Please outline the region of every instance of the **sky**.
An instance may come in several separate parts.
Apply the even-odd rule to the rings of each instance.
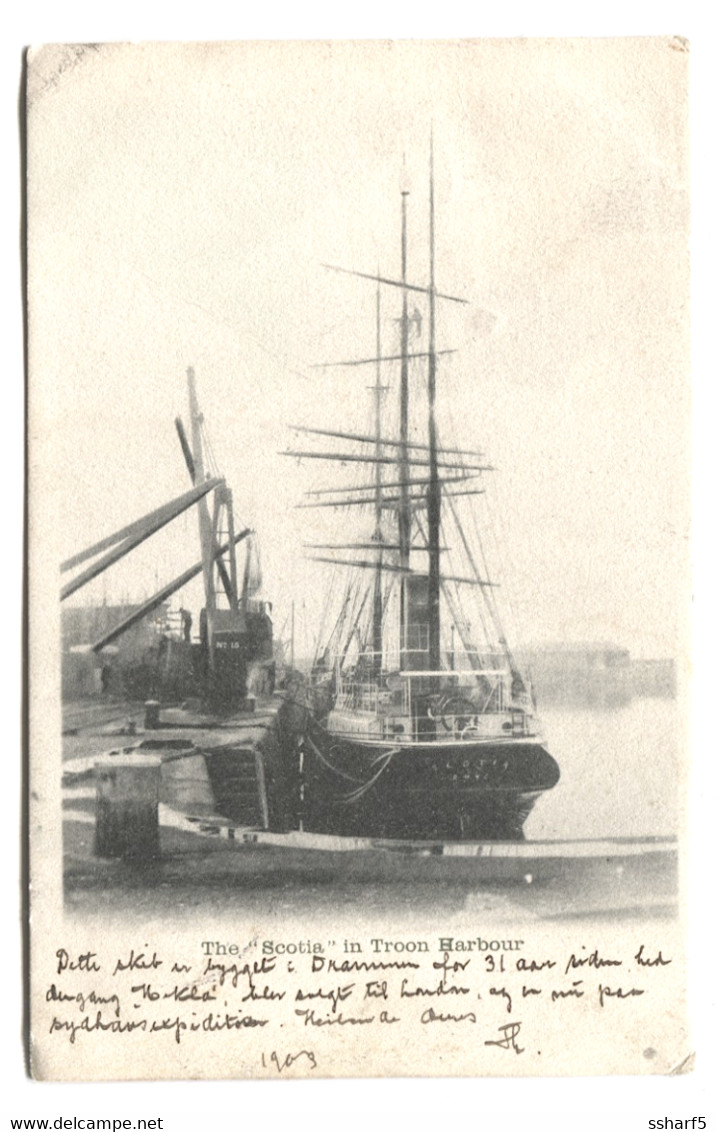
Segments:
[[[315,368],[323,362],[374,353],[374,294],[370,283],[324,270],[324,262],[395,277],[400,269],[400,187],[408,185],[409,276],[426,281],[429,137],[434,130],[437,286],[468,299],[468,305],[439,304],[438,347],[455,349],[439,366],[439,418],[444,441],[482,450],[493,466],[483,504],[496,578],[520,643],[609,639],[645,656],[685,654],[688,587],[688,410],[686,55],[678,39],[371,43],[106,45],[98,49],[46,48],[32,61],[29,79],[30,443],[42,516],[52,523],[51,555],[60,560],[187,489],[188,481],[173,422],[186,414],[186,368],[192,365],[216,463],[233,490],[238,524],[255,528],[278,634],[295,603],[299,649],[315,632],[325,580],[302,556],[302,543],[350,533],[343,518],[296,509],[307,489],[328,483],[326,470],[278,455],[295,441],[290,424],[353,430],[370,422],[370,378],[363,370]],[[191,512],[82,592],[81,602],[146,597],[199,558],[196,518]],[[383,289],[387,336],[400,296]],[[198,610],[199,582],[179,598]]]

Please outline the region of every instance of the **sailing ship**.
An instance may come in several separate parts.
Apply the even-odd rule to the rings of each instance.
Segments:
[[[314,492],[305,507],[325,507],[351,517],[354,528],[365,531],[349,541],[307,544],[312,558],[330,566],[344,579],[326,632],[319,637],[309,680],[291,682],[276,722],[287,787],[293,799],[287,808],[305,831],[346,836],[437,841],[521,840],[525,821],[539,796],[557,784],[560,770],[543,742],[532,689],[506,639],[493,581],[487,572],[474,504],[483,493],[481,477],[491,469],[479,451],[445,444],[439,434],[439,362],[452,351],[437,348],[437,308],[466,300],[438,291],[435,276],[435,220],[433,155],[430,150],[428,280],[409,279],[407,267],[407,188],[401,188],[401,277],[334,267],[376,287],[376,356],[329,364],[374,366],[376,375],[371,424],[365,432],[296,426],[295,432],[325,444],[324,450],[288,450],[291,457],[332,461],[357,473],[351,483]],[[382,351],[383,306],[387,292],[401,302],[391,321],[399,341]],[[386,376],[397,371],[398,396],[392,414],[386,396],[393,389]]]

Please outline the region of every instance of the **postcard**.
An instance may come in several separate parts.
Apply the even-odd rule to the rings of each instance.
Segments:
[[[688,44],[680,37],[595,39],[53,44],[31,50],[27,65],[31,1067],[39,1080],[636,1075],[687,1072],[693,1055],[686,1000],[685,803],[689,748],[689,389],[687,104]]]

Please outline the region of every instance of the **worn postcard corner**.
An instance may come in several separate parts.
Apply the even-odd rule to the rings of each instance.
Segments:
[[[46,45],[27,54],[27,201],[30,467],[29,660],[32,1073],[42,1079],[678,1074],[690,1068],[682,875],[688,734],[688,327],[687,42],[679,37],[462,41]]]

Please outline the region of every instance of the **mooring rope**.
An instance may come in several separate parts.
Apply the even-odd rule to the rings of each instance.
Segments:
[[[372,778],[352,792],[345,796],[341,801],[350,804],[360,799],[375,783],[391,763],[393,756],[401,750],[398,746],[392,750],[382,753],[383,764]]]

